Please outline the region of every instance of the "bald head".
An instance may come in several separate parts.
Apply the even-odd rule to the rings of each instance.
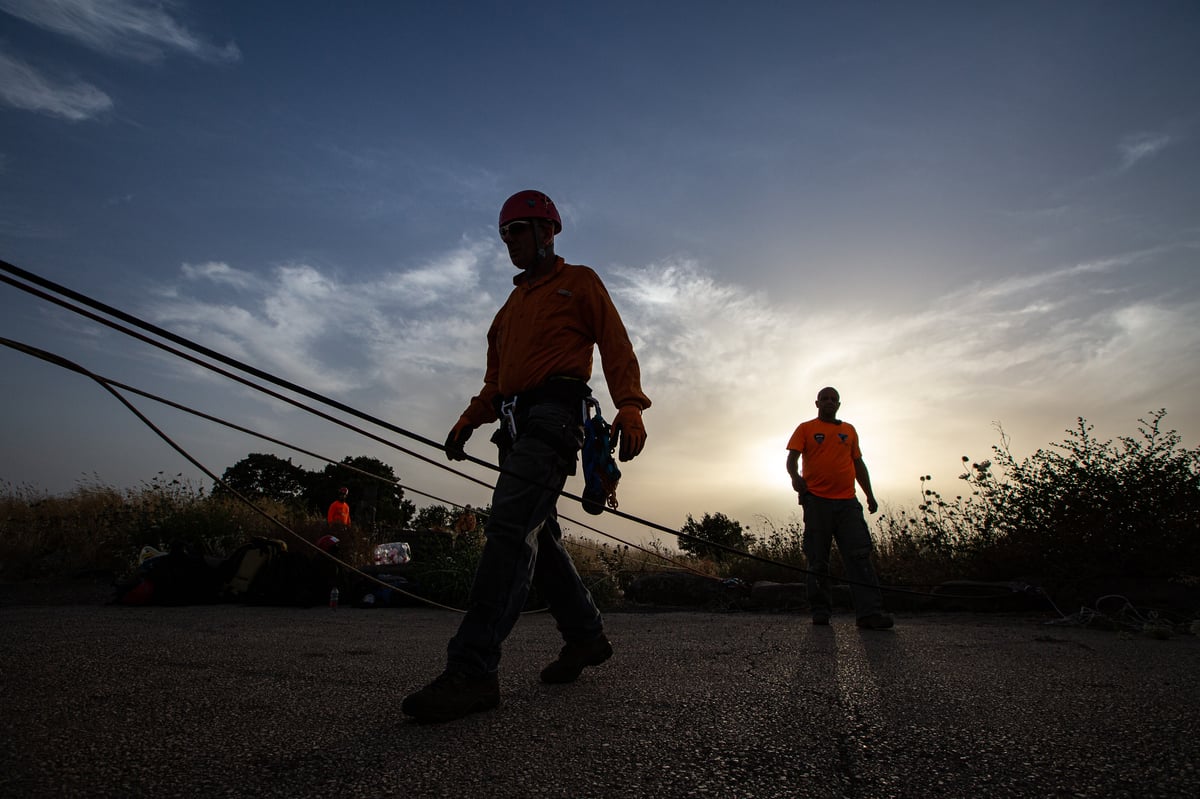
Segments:
[[[832,387],[825,387],[818,392],[815,403],[818,410],[818,418],[823,421],[830,422],[836,421],[838,411],[840,407],[840,396],[837,390]]]

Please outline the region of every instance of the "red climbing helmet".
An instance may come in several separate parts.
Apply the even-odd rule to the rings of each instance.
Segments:
[[[317,547],[327,553],[335,551],[340,543],[340,539],[332,535],[323,535],[316,543]]]
[[[514,220],[529,219],[544,219],[553,222],[555,235],[562,231],[562,223],[559,213],[552,200],[544,193],[534,190],[523,190],[513,195],[503,204],[499,217],[499,225],[502,226]]]

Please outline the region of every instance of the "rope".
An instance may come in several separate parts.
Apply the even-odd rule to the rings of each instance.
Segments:
[[[316,546],[275,517],[260,508],[201,463],[148,419],[114,389],[121,389],[221,425],[340,467],[385,484],[398,487],[444,504],[462,508],[460,504],[408,485],[366,471],[352,465],[338,462],[331,458],[132,386],[96,374],[76,363],[56,354],[5,338],[0,337],[0,344],[85,376],[98,383],[116,397],[139,419],[190,462],[239,500],[320,555],[333,561],[370,582],[433,606],[461,613],[465,611],[438,603],[379,580]],[[630,543],[610,534],[564,516],[564,518],[625,545],[675,564],[666,556]],[[543,608],[525,613],[539,613],[547,610]],[[577,545],[587,547],[587,543],[576,540]]]
[[[120,393],[115,386],[104,378],[63,357],[0,337],[0,344],[24,352],[92,379],[112,395],[175,451],[228,492],[268,521],[319,555],[325,557],[352,572],[379,586],[399,593],[432,606],[461,613],[465,611],[413,594],[398,587],[384,582],[362,571],[321,548],[260,507],[213,472],[158,427]]]
[[[1050,625],[1088,627],[1094,625],[1106,625],[1111,628],[1123,629],[1155,637],[1167,638],[1175,632],[1176,625],[1156,611],[1150,609],[1144,616],[1124,595],[1110,594],[1097,598],[1093,607],[1083,606],[1075,613],[1068,616],[1059,611],[1060,618],[1045,622]],[[1107,613],[1100,608],[1108,600],[1118,600],[1121,604],[1115,611]]]
[[[196,343],[165,329],[1,260],[0,269],[140,328],[224,364],[438,450],[444,450],[444,446],[430,439]],[[59,298],[1,274],[0,280],[12,286],[184,359],[188,361],[358,433],[424,462],[489,488],[489,484],[454,468],[357,427],[335,417],[177,349]],[[844,577],[817,573],[793,564],[773,560],[717,542],[707,540],[616,509],[604,508],[606,512],[648,528],[750,560],[851,585],[869,585]],[[496,472],[512,474],[489,462],[467,454],[467,461]],[[879,589],[893,593],[928,597],[927,593],[880,585]],[[976,600],[994,598],[986,596],[955,596],[940,594],[941,598]],[[108,390],[115,393],[113,388],[79,366],[74,370],[98,380]],[[614,536],[564,516],[580,526],[609,537]],[[559,491],[560,495],[581,502],[584,498],[566,491]],[[178,451],[178,446],[157,429],[151,428]],[[187,459],[207,474],[212,474],[185,454]],[[47,353],[53,362],[64,360]],[[129,404],[117,393],[123,403]]]

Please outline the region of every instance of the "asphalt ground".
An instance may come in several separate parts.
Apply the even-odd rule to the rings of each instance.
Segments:
[[[1200,640],[1190,634],[1159,641],[1110,631],[1051,625],[1040,615],[900,614],[893,632],[860,632],[844,614],[822,629],[798,614],[671,612],[610,613],[605,620],[617,654],[570,686],[542,686],[536,676],[561,645],[551,617],[525,615],[505,646],[499,708],[443,725],[415,725],[399,713],[400,698],[438,673],[459,615],[440,610],[212,606],[135,608],[87,604],[28,604],[0,594],[0,797],[651,797],[1200,797]]]

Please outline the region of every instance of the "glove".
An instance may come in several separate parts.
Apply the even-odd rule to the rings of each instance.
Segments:
[[[619,438],[619,446],[618,459],[623,462],[633,459],[641,452],[644,447],[646,439],[646,433],[642,420],[641,410],[635,406],[628,405],[620,408],[613,422],[613,435]]]
[[[448,459],[456,461],[465,460],[467,456],[463,447],[473,432],[473,426],[465,417],[461,417],[448,434],[444,447]]]

